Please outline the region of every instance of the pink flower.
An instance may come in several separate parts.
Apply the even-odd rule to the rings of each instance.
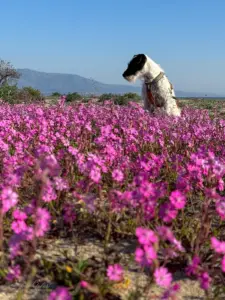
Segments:
[[[75,209],[74,210],[74,205],[73,205],[70,203],[66,203],[64,206],[64,212],[63,217],[65,222],[68,223],[69,223],[73,222],[76,218]]]
[[[90,212],[88,213],[93,213],[95,210],[95,195],[89,194],[86,195],[81,197],[81,198],[85,204],[87,209]]]
[[[153,264],[151,263],[157,258],[157,254],[155,250],[152,246],[146,245],[145,244],[144,248],[146,259],[149,264]]]
[[[39,237],[44,236],[45,232],[49,230],[50,224],[49,226],[49,222],[51,218],[49,212],[44,208],[40,208],[40,206],[37,210],[36,215],[36,229],[35,233],[37,237]]]
[[[141,265],[142,266],[147,266],[151,265],[156,258],[157,258],[157,254],[155,250],[152,246],[145,245],[143,249],[141,248],[137,248],[135,251],[135,261]]]
[[[182,252],[185,252],[185,249],[182,245],[180,241],[178,241],[175,237],[171,242],[172,244],[173,242],[173,244],[177,249],[178,250]]]
[[[151,201],[148,201],[148,202],[144,208],[144,216],[145,220],[149,221],[153,219],[155,215],[155,203]]]
[[[176,299],[175,297],[176,293],[180,290],[180,286],[179,284],[175,284],[172,286],[167,290],[166,290],[161,299],[161,300],[165,300]]]
[[[43,114],[43,110],[41,108],[37,108],[36,113],[38,114],[36,115],[42,116]]]
[[[220,195],[217,193],[215,188],[209,189],[206,188],[204,192],[205,192],[206,197],[208,197],[210,199],[218,200],[220,199]]]
[[[34,199],[24,207],[24,212],[28,215],[32,215],[35,209],[36,205],[36,200]]]
[[[14,266],[10,268],[9,267],[9,271],[6,277],[6,280],[11,281],[13,281],[19,279],[21,275],[21,270],[20,265],[16,265]]]
[[[67,288],[63,287],[58,287],[50,293],[47,299],[50,300],[72,300],[72,297]]]
[[[27,217],[26,213],[23,212],[17,209],[15,210],[14,210],[13,214],[12,214],[14,218],[14,219],[23,221],[28,218]]]
[[[1,202],[2,200],[3,209],[3,213],[5,213],[17,204],[18,200],[18,196],[17,193],[13,192],[14,191],[10,188],[3,188],[0,197]]]
[[[157,192],[161,192],[160,191],[158,188],[156,191],[156,188],[153,184],[148,182],[149,181],[146,181],[142,182],[142,183],[140,187],[140,192],[144,197],[153,199],[157,199]]]
[[[209,289],[211,281],[211,279],[208,273],[207,272],[203,272],[199,277],[200,285],[202,289],[207,290]]]
[[[81,280],[80,285],[82,288],[87,288],[89,285],[87,281],[82,281]]]
[[[107,269],[107,275],[110,280],[115,281],[121,281],[123,279],[123,275],[124,273],[123,268],[118,264],[114,264],[116,265],[110,265]]]
[[[216,253],[225,255],[225,243],[224,241],[220,242],[216,237],[212,237],[211,240],[211,246],[214,250]]]
[[[99,167],[95,165],[91,168],[90,174],[89,175],[91,180],[96,183],[99,183],[101,179],[101,172]]]
[[[159,217],[163,219],[162,220],[166,223],[169,223],[176,218],[178,212],[175,208],[171,203],[165,203],[161,205],[159,212]]]
[[[43,194],[42,198],[44,202],[50,202],[57,199],[57,195],[53,187],[52,188],[52,184],[49,179],[44,185],[43,188]]]
[[[21,242],[23,239],[21,235],[14,234],[10,239],[9,241],[9,245],[10,259],[13,259],[22,252],[21,249]]]
[[[19,234],[13,234],[9,241],[10,258],[12,259],[16,257],[17,255],[21,254],[21,242],[26,241],[30,241],[32,240],[34,236],[33,232],[33,228],[27,226],[25,230],[20,232]]]
[[[225,218],[225,199],[222,199],[216,202],[216,211],[222,220],[224,220]]]
[[[158,238],[154,232],[152,230],[143,228],[142,227],[138,227],[136,230],[136,235],[138,238],[139,243],[142,245],[150,245],[158,242]]]
[[[42,171],[47,171],[50,175],[51,176],[58,176],[60,170],[60,166],[55,156],[56,155],[51,154],[46,156],[45,156],[41,158],[40,163],[40,167]]]
[[[145,251],[141,248],[137,248],[135,251],[135,261],[141,265],[142,266],[146,266],[148,264],[147,261],[145,254]]]
[[[67,190],[68,188],[68,184],[66,180],[60,177],[55,177],[54,180],[54,182],[56,190],[60,191]]]
[[[221,263],[221,268],[224,273],[225,271],[225,255],[224,255],[222,260]]]
[[[123,172],[118,169],[114,169],[116,170],[113,170],[112,174],[112,178],[116,181],[119,182],[123,181],[124,177]]]
[[[15,221],[12,222],[11,227],[14,232],[18,234],[22,232],[26,231],[27,227],[27,224],[23,221],[27,219],[27,215],[23,212],[16,209],[13,213],[13,218],[14,216]]]
[[[15,220],[17,221],[13,221],[11,225],[12,230],[16,233],[18,234],[26,230],[27,228],[27,227],[26,223],[22,220]]]
[[[157,229],[158,235],[159,235],[161,239],[166,241],[167,240],[172,241],[174,239],[174,235],[170,228],[166,226],[158,226]]]
[[[220,178],[218,181],[218,187],[219,191],[224,191],[224,187],[225,183],[224,183],[223,179]]]
[[[154,276],[156,284],[163,288],[169,288],[171,284],[172,280],[172,276],[171,273],[169,273],[167,268],[163,267],[160,267],[156,269],[154,273]]]
[[[75,156],[75,158],[78,153],[78,149],[71,146],[68,147],[68,152],[74,156]]]
[[[59,101],[60,102],[58,102],[60,107],[63,107],[65,104],[66,100],[66,96],[65,95],[61,95],[63,96],[60,96]]]
[[[162,250],[162,253],[163,257],[174,258],[179,256],[176,250],[172,249],[168,247],[168,248]]]
[[[34,236],[34,232],[33,227],[31,227],[27,226],[26,230],[22,232],[23,240],[31,241],[32,240]]]
[[[184,194],[183,196],[183,193],[178,190],[172,192],[169,198],[171,203],[175,208],[179,210],[179,209],[183,209],[184,208],[186,203],[186,198]]]
[[[182,245],[181,242],[176,239],[173,233],[169,227],[163,226],[158,226],[157,229],[157,231],[161,239],[166,241],[167,240],[171,242],[176,248],[178,250],[182,252],[186,251],[185,250]]]
[[[194,257],[191,263],[186,269],[186,271],[185,269],[187,275],[189,276],[193,275],[197,275],[199,267],[200,262],[201,262],[199,257],[198,256],[194,256]]]
[[[188,182],[184,177],[183,179],[180,175],[180,177],[178,177],[176,184],[176,189],[184,192],[188,192],[190,190],[190,186]]]

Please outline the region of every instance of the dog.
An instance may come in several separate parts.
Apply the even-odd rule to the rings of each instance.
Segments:
[[[181,109],[177,106],[174,89],[172,85],[166,76],[164,70],[148,56],[144,54],[138,54],[133,56],[133,57],[129,63],[127,68],[122,75],[124,79],[130,82],[134,82],[138,79],[144,80],[142,87],[142,95],[144,102],[144,108],[153,114],[158,107],[162,111],[167,115],[172,116],[181,116]]]

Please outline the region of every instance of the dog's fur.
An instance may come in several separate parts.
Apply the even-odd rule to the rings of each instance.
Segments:
[[[171,84],[165,74],[157,81],[158,76],[161,72],[164,73],[163,69],[145,54],[138,54],[133,57],[129,63],[127,69],[124,71],[123,76],[127,81],[132,82],[136,81],[136,79],[140,79],[144,81],[142,87],[142,95],[144,102],[144,108],[150,112],[154,112],[155,108],[160,107],[168,115],[176,116],[180,116],[181,112],[180,108],[177,105],[175,98],[175,93],[173,88]],[[154,102],[149,101],[149,91],[153,97]]]

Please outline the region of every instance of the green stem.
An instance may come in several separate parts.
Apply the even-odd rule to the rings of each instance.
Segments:
[[[110,240],[112,228],[112,215],[110,212],[109,216],[109,220],[107,228],[107,230],[105,238],[104,248],[106,251],[106,249],[108,245],[109,240]]]
[[[3,211],[1,206],[0,211],[0,251],[4,250],[3,249]]]

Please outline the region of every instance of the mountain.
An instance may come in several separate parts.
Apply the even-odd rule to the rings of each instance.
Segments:
[[[223,96],[224,95],[219,95],[214,93],[210,93],[196,92],[189,92],[181,91],[177,90],[176,93],[176,97],[189,98],[207,98],[205,97],[212,98],[222,98]]]
[[[84,94],[95,94],[97,95],[105,93],[109,93],[122,94],[132,92],[139,94],[141,93],[141,87],[134,86],[132,85],[106,84],[90,79],[73,74],[51,73],[41,72],[33,70],[27,69],[18,69],[18,71],[21,75],[21,76],[18,82],[18,87],[30,86],[34,88],[38,89],[45,95],[49,95],[54,92],[58,92],[62,94],[66,94],[70,92],[76,92]],[[185,92],[177,90],[175,95],[178,97],[205,97],[205,93]],[[219,97],[218,95],[212,94],[207,94],[208,97]]]
[[[39,89],[43,94],[48,95],[54,92],[58,92],[62,94],[66,94],[70,92],[101,94],[104,93],[116,93],[121,94],[129,92],[140,93],[142,88],[129,85],[105,84],[97,81],[79,76],[80,75],[70,74],[50,73],[40,72],[28,69],[18,69],[18,71],[21,75],[21,76],[18,82],[18,87],[30,86],[34,88]]]

